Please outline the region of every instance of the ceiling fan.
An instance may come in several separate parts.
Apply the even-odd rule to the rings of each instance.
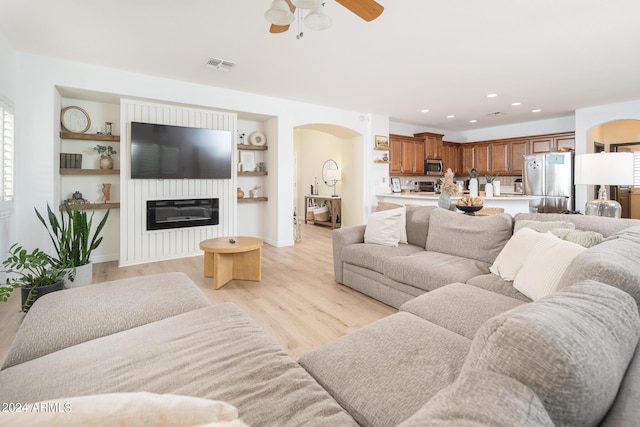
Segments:
[[[293,21],[296,8],[303,9],[308,9],[312,11],[304,18],[305,25],[311,28],[320,30],[328,28],[331,24],[331,20],[324,10],[324,0],[274,0],[270,8],[265,14],[265,18],[272,24],[270,28],[270,33],[281,33],[286,32]],[[384,7],[373,0],[337,0],[335,1],[367,22],[374,20],[383,12]]]

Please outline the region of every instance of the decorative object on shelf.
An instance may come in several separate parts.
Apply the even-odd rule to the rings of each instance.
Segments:
[[[82,165],[82,154],[76,153],[60,153],[60,169],[81,169]]]
[[[96,145],[93,149],[97,151],[100,155],[100,161],[99,165],[100,169],[113,169],[113,160],[110,156],[117,153],[112,146]]]
[[[240,151],[240,162],[242,171],[247,172],[253,171],[256,169],[255,156],[254,152],[250,151]]]
[[[103,183],[102,186],[102,192],[103,194],[102,201],[106,203],[107,202],[110,200],[110,195],[111,185],[113,184],[107,183]]]
[[[330,159],[324,162],[322,171],[322,175],[324,183],[328,186],[333,188],[333,193],[332,197],[338,197],[336,193],[336,185],[338,181],[342,180],[341,172],[337,164],[334,160]]]
[[[587,154],[577,155],[575,160],[575,185],[599,185],[598,199],[593,200],[586,202],[585,211],[585,215],[592,215],[616,218],[621,218],[622,209],[621,204],[614,200],[608,200],[606,185],[634,185],[634,154],[631,152],[602,152]]]
[[[441,183],[440,188],[441,193],[446,195],[450,197],[458,195],[458,186],[453,182],[455,175],[450,168],[448,168],[443,178],[440,178]]]
[[[112,122],[105,122],[105,134],[108,135],[112,135]]]
[[[258,171],[261,172],[266,172],[266,167],[265,162],[258,162]]]
[[[245,194],[241,187],[237,187],[237,199],[243,199]]]
[[[255,131],[250,134],[249,139],[250,144],[254,146],[262,146],[266,145],[266,139],[265,135],[261,132],[257,131]]]
[[[245,140],[245,133],[240,133],[238,137],[239,141],[239,145],[248,145]]]
[[[474,168],[471,169],[467,169],[470,178],[469,181],[469,190],[470,196],[475,197],[479,196],[478,195],[478,171]]]
[[[483,206],[483,199],[480,197],[468,196],[464,196],[459,199],[456,205],[456,208],[462,211],[466,214],[471,216],[475,216],[475,212],[481,210]]]
[[[83,199],[83,195],[79,191],[75,191],[72,196],[73,199],[76,200],[81,200]]]
[[[65,201],[63,201],[63,205],[65,202],[71,206],[78,205],[83,205],[90,204],[89,200],[82,198],[77,199],[71,198],[69,198]]]
[[[399,193],[402,191],[401,186],[401,182],[399,177],[391,177],[390,181],[391,183],[391,188],[393,193]]]
[[[388,150],[389,148],[389,136],[377,135],[375,137],[375,144],[374,149],[377,150]]]
[[[386,162],[387,161],[389,161],[389,158],[388,153],[384,153],[383,158],[382,156],[382,160]]]
[[[61,110],[60,118],[62,126],[69,131],[75,133],[84,133],[89,130],[91,123],[88,113],[82,108],[75,106],[70,106]]]
[[[254,198],[258,197],[258,193],[261,186],[257,185],[253,188],[254,189],[249,190],[250,196],[250,198]]]
[[[485,175],[486,184],[485,185],[485,193],[486,197],[493,197],[494,195],[494,188],[493,184],[497,175]]]

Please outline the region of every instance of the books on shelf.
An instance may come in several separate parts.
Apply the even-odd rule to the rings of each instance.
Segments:
[[[82,169],[82,154],[74,153],[60,153],[60,169]]]

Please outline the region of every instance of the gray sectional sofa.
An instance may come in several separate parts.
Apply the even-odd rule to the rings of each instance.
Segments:
[[[580,229],[599,231],[606,240],[578,254],[563,274],[558,291],[533,302],[488,269],[512,235],[514,219],[507,216],[470,217],[426,207],[407,208],[408,244],[395,247],[374,247],[361,241],[365,227],[350,227],[334,230],[334,260],[336,280],[399,308],[398,312],[303,355],[297,363],[245,314],[232,304],[211,305],[185,275],[176,273],[110,282],[47,295],[36,302],[24,321],[0,371],[0,402],[32,402],[88,395],[86,405],[99,394],[143,391],[221,400],[237,407],[240,418],[251,426],[455,426],[476,425],[507,426],[631,426],[640,424],[640,357],[637,350],[640,337],[640,221],[593,218],[574,215],[524,215],[514,218],[541,221],[571,221]]]

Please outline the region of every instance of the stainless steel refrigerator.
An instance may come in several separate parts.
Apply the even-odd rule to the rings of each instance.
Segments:
[[[550,213],[574,210],[575,200],[573,177],[574,173],[573,152],[557,152],[553,153],[524,155],[523,182],[523,195],[540,196],[530,200],[530,212]]]

